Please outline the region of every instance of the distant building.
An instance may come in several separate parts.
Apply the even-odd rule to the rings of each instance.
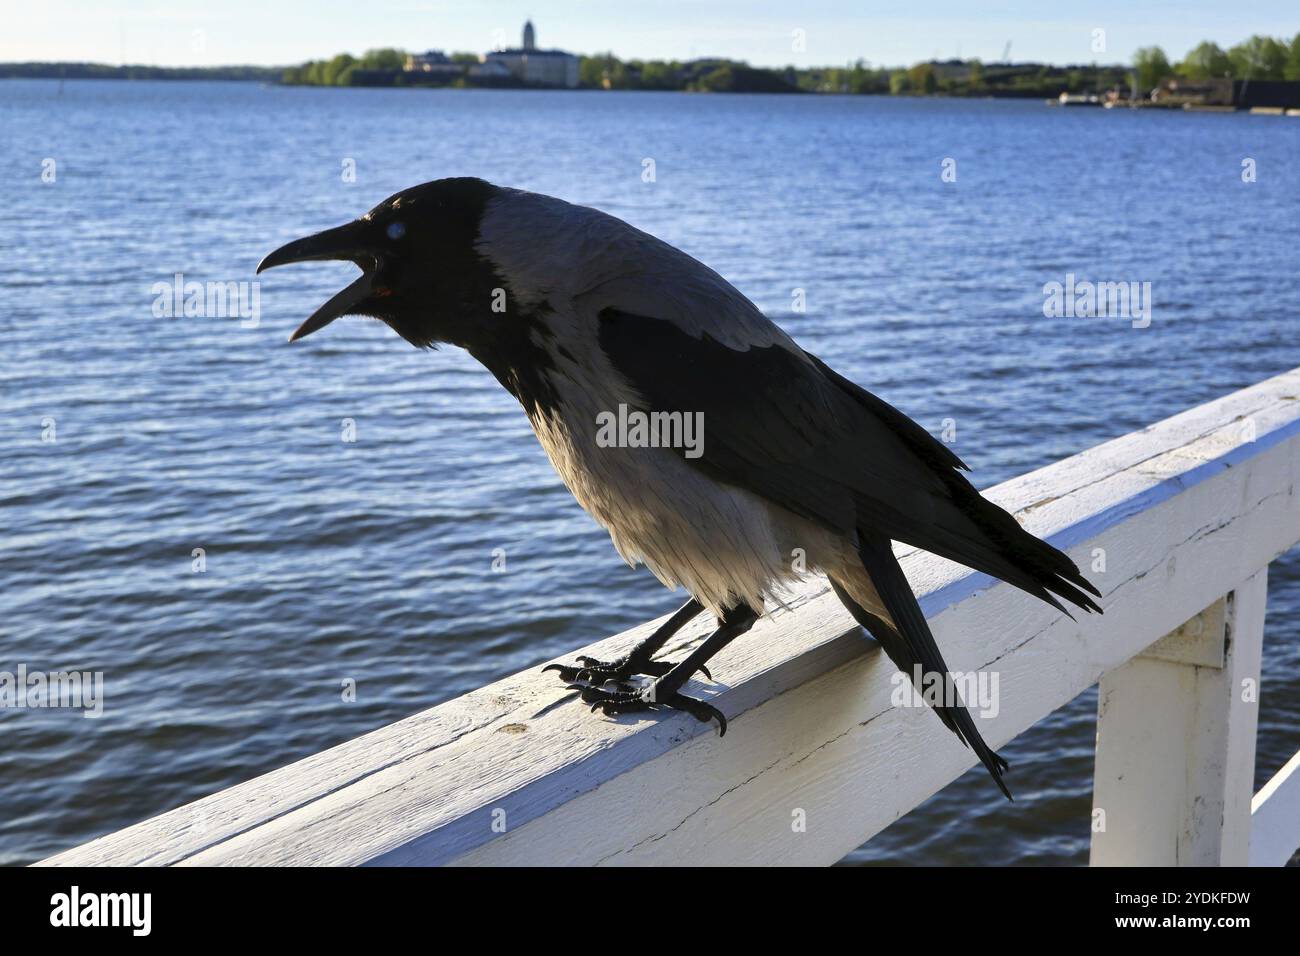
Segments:
[[[579,71],[579,60],[577,56],[561,50],[543,50],[537,48],[535,30],[529,20],[523,27],[522,47],[489,53],[484,58],[484,66],[495,63],[503,67],[513,76],[527,85],[553,87],[573,88],[578,85]]]
[[[486,81],[514,80],[514,75],[505,64],[491,60],[469,66],[468,74],[472,79]]]
[[[1244,109],[1277,109],[1300,108],[1300,81],[1216,78],[1193,81],[1174,77],[1165,79],[1151,94],[1151,100],[1168,104],[1181,102],[1192,107],[1205,106]]]
[[[1230,78],[1212,78],[1196,81],[1191,81],[1178,77],[1171,77],[1163,80],[1156,90],[1152,91],[1150,98],[1156,102],[1173,98],[1178,98],[1202,105],[1231,105],[1233,98],[1233,84]]]
[[[438,75],[455,76],[463,74],[465,70],[464,65],[453,62],[442,50],[430,50],[422,54],[408,54],[405,65],[405,70],[409,72],[418,72]]]
[[[1232,103],[1239,108],[1248,109],[1268,108],[1273,109],[1300,109],[1300,81],[1292,80],[1244,80],[1238,79],[1232,81]]]

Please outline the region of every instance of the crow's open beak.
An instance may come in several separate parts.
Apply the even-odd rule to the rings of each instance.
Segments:
[[[362,221],[357,221],[290,242],[269,254],[259,263],[256,272],[260,273],[267,269],[293,263],[322,260],[352,261],[363,269],[363,274],[320,307],[293,332],[288,341],[293,342],[325,326],[337,318],[351,313],[374,289],[375,274],[378,266],[377,257],[363,246],[359,234],[363,228]]]

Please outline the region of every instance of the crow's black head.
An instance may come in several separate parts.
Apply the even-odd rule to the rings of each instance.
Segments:
[[[493,320],[501,320],[502,280],[475,247],[484,208],[501,190],[478,178],[450,178],[422,184],[395,194],[353,222],[288,243],[261,260],[256,272],[291,263],[315,260],[347,260],[362,268],[363,274],[314,312],[291,336],[290,341],[302,338],[344,315],[367,315],[384,321],[411,344],[422,347],[441,342],[469,346],[489,332]]]

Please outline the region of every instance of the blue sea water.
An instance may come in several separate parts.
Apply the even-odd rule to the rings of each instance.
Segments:
[[[155,315],[156,283],[251,280],[258,258],[284,241],[351,218],[400,188],[447,175],[475,175],[597,206],[684,248],[728,277],[807,347],[932,430],[954,418],[958,450],[983,488],[1300,364],[1300,121],[1283,117],[1050,109],[1037,102],[559,92],[304,89],[228,83],[0,81],[0,670],[103,670],[107,700],[100,720],[69,711],[0,710],[0,863],[26,863],[259,774],[661,613],[679,603],[645,571],[626,568],[552,472],[516,404],[463,353],[414,351],[379,324],[350,319],[290,348],[287,333],[354,274],[341,264],[312,265],[262,277],[259,322]],[[1089,692],[1007,746],[1017,803],[1006,804],[978,767],[852,855],[847,862],[928,864],[1085,863],[1087,854],[1096,693]],[[1264,782],[1300,745],[1300,562],[1292,555],[1272,567],[1256,779]],[[1043,283],[1079,279],[1150,281],[1154,316],[1148,329],[1118,320],[1043,317]],[[357,701],[341,702],[340,680],[356,680]],[[1242,160],[1254,160],[1256,182],[1242,182]],[[944,159],[955,160],[956,182],[941,180]]]

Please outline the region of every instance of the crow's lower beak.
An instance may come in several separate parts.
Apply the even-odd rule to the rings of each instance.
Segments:
[[[377,264],[375,255],[363,247],[359,240],[360,222],[354,222],[290,242],[269,254],[259,263],[256,272],[292,263],[323,260],[352,261],[363,269],[363,274],[345,288],[332,297],[296,329],[288,341],[293,342],[325,326],[337,318],[351,313],[374,289],[374,278]]]

